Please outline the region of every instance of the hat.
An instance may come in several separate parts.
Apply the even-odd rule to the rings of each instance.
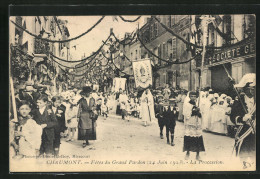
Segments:
[[[173,103],[177,100],[174,98],[170,98],[169,101],[169,103]]]
[[[189,96],[196,95],[197,97],[197,93],[195,91],[191,91],[189,94]]]
[[[161,94],[158,94],[157,97],[158,98],[162,98],[165,97]]]
[[[234,85],[236,88],[250,87],[254,87],[256,84],[256,74],[254,73],[247,73],[249,74],[245,74],[242,78],[238,84]],[[247,86],[245,85],[249,84],[249,86]]]
[[[36,89],[31,86],[26,86],[25,91],[26,92],[31,92],[35,90]]]
[[[92,88],[88,86],[84,86],[82,89],[82,92],[81,90],[80,95],[84,95],[88,93],[92,92]]]

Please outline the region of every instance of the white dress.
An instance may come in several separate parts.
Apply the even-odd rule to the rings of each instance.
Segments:
[[[144,91],[141,97],[141,116],[143,121],[155,121],[156,117],[155,119],[154,106],[154,102],[152,94],[150,92],[149,90],[148,94],[144,94],[146,93]],[[149,106],[149,110],[148,108]]]
[[[193,105],[189,103],[187,103],[185,109],[186,110],[185,117],[184,125],[185,127],[185,136],[196,137],[198,137],[202,136],[202,129],[201,127],[202,123],[202,119],[197,116],[191,116],[192,112]]]
[[[211,102],[207,97],[204,102],[204,105],[202,115],[202,129],[207,130],[209,129],[209,122],[210,114],[211,110],[210,112],[211,106]]]
[[[72,108],[68,107],[67,109],[66,107],[65,115],[66,123],[66,127],[71,128],[77,128],[78,124],[77,117],[78,109],[79,108],[75,106]]]
[[[226,111],[221,105],[215,105],[213,112],[211,123],[211,131],[214,132],[221,134],[226,134],[227,132],[227,124]]]
[[[28,119],[25,124],[21,125],[22,129],[22,136],[20,137],[19,144],[19,153],[26,156],[33,156],[35,155],[35,151],[36,149],[40,150],[42,131],[42,127],[36,123],[36,121],[32,119]]]

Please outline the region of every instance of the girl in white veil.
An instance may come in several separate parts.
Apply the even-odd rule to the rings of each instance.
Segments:
[[[147,126],[147,123],[150,122],[154,119],[155,119],[154,105],[154,101],[153,96],[149,89],[146,89],[143,93],[141,97],[141,115],[144,122],[144,125]]]
[[[186,117],[187,113],[186,115],[187,109],[186,111],[187,107],[188,102],[189,104],[190,98],[189,96],[190,92],[188,92],[186,98],[184,99],[183,108],[184,122]]]

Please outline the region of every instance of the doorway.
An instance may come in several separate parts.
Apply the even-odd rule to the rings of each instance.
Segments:
[[[228,95],[232,94],[232,86],[230,85],[228,76],[222,64],[217,66],[211,67],[211,86],[214,91],[218,93],[219,92],[224,93]],[[224,64],[227,70],[230,75],[231,76],[232,76],[231,71],[231,63],[228,63]]]

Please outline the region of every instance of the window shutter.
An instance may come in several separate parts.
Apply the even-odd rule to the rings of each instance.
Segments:
[[[177,46],[176,41],[176,37],[173,37],[172,40],[172,54],[173,60],[176,59],[177,55],[176,52],[177,54],[176,48]]]
[[[158,47],[158,55],[161,59],[162,56],[161,51],[161,43]],[[159,65],[161,65],[161,60],[159,60]]]
[[[173,15],[171,15],[171,25],[172,27],[175,23],[175,16]]]
[[[155,31],[154,29],[155,33],[155,37],[159,36],[158,35],[158,22],[156,22],[155,25]]]

